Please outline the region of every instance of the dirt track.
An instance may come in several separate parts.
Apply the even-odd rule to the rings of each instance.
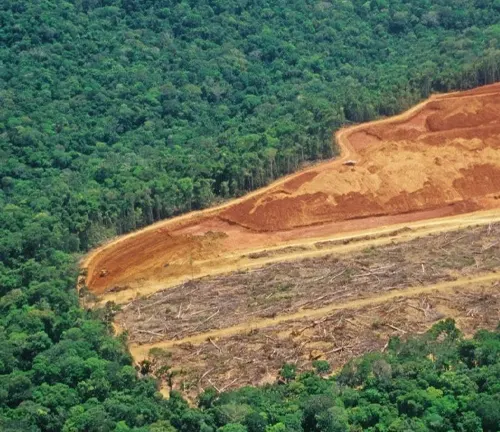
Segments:
[[[216,208],[190,214],[162,222],[114,241],[90,254],[81,265],[89,270],[86,283],[90,290],[106,299],[125,302],[137,295],[146,294],[190,278],[233,270],[238,267],[261,265],[268,260],[249,261],[243,257],[264,249],[289,246],[337,237],[343,233],[374,229],[384,231],[390,225],[406,226],[418,221],[445,217],[500,207],[500,85],[491,85],[468,92],[434,96],[399,116],[341,130],[335,135],[341,150],[340,159],[323,163],[278,181],[265,188]],[[342,165],[347,160],[356,160],[355,167]],[[453,223],[458,227],[462,219],[458,217]]]
[[[190,267],[186,265],[186,272],[166,280],[154,280],[140,281],[130,285],[128,289],[108,292],[99,295],[98,299],[101,304],[111,300],[118,304],[125,304],[137,298],[151,295],[159,291],[193,280],[208,276],[214,276],[240,270],[247,270],[278,262],[298,260],[335,254],[345,254],[371,247],[376,247],[391,243],[405,242],[431,234],[442,233],[473,226],[495,223],[500,221],[500,212],[496,210],[481,211],[468,214],[393,225],[359,231],[355,233],[343,234],[290,242],[277,246],[245,250],[226,256],[220,256],[196,262],[196,270],[193,274],[188,271]]]

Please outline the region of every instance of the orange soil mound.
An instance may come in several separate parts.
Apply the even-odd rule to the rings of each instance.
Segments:
[[[84,265],[88,267],[87,285],[97,294],[112,288],[123,289],[132,283],[154,279],[160,281],[197,272],[193,262],[225,255],[238,250],[263,247],[288,240],[331,234],[380,225],[461,213],[500,206],[500,85],[493,85],[466,92],[435,96],[400,116],[340,130],[335,137],[342,150],[342,158],[315,166],[223,206],[164,222],[118,241],[93,253]],[[355,166],[342,165],[348,159],[357,161]]]

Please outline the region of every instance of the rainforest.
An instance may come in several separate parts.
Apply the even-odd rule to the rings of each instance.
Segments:
[[[500,349],[498,281],[483,275],[496,273],[500,254],[496,238],[499,189],[493,167],[499,138],[494,113],[499,93],[487,90],[488,97],[435,116],[431,131],[446,130],[451,116],[462,132],[443,139],[458,153],[485,156],[479,175],[457,164],[457,178],[444,175],[458,159],[440,160],[422,150],[467,202],[456,211],[433,214],[433,218],[489,210],[466,220],[432,222],[436,228],[400,225],[379,238],[363,232],[359,248],[354,237],[316,241],[314,248],[330,254],[319,263],[310,259],[283,269],[267,268],[271,254],[284,266],[289,254],[308,254],[312,246],[280,244],[287,233],[238,259],[257,262],[258,272],[207,280],[196,273],[197,261],[220,257],[182,251],[184,280],[171,285],[186,297],[170,300],[158,319],[175,342],[138,355],[133,344],[157,342],[140,317],[141,301],[164,302],[162,297],[133,296],[124,302],[108,294],[130,295],[130,289],[107,283],[125,269],[99,266],[92,277],[81,263],[88,252],[115,238],[167,219],[240,199],[225,215],[225,224],[250,231],[259,241],[272,228],[283,232],[302,224],[293,207],[266,226],[239,197],[301,170],[311,170],[324,159],[339,159],[335,169],[358,173],[365,162],[344,159],[334,134],[352,125],[397,115],[433,95],[487,86],[500,80],[500,3],[496,0],[336,0],[332,1],[162,0],[5,0],[0,3],[0,431],[135,432],[428,431],[497,431],[500,427]],[[247,293],[279,276],[292,279],[270,287],[261,297],[284,302],[265,319],[277,318],[298,299],[302,308],[318,301],[325,309],[324,296],[370,275],[363,289],[403,289],[474,279],[470,291],[454,285],[444,293],[421,292],[409,303],[394,295],[384,309],[353,316],[344,311],[267,332],[258,328],[220,340],[208,333],[226,312],[207,311],[189,330],[176,324],[211,301],[220,287],[235,287]],[[207,363],[226,366],[246,349],[266,354],[239,368],[267,379],[236,383],[229,368],[212,371]],[[400,159],[418,134],[404,127],[384,132],[374,127],[367,132],[388,142]],[[315,338],[314,331],[331,338],[302,353],[302,337]],[[394,265],[406,274],[396,285],[379,274]],[[224,239],[218,228],[207,226],[200,242]],[[141,250],[141,263],[163,256],[165,249]],[[279,351],[276,341],[287,331],[287,349]],[[202,341],[175,344],[196,333],[204,336]],[[460,207],[449,188],[439,196]],[[161,272],[174,271],[176,263],[161,261]],[[145,267],[130,267],[135,279],[141,279]],[[349,256],[333,248],[350,242]],[[370,227],[359,214],[356,231]],[[333,206],[314,215],[323,222]],[[310,173],[292,188],[299,188],[312,179]],[[412,163],[399,175],[411,178]],[[263,196],[262,202],[271,207],[273,197]],[[253,311],[265,310],[261,303],[251,305]],[[168,231],[167,246],[176,241]],[[204,355],[204,370],[197,361]],[[430,105],[432,114],[442,108]]]

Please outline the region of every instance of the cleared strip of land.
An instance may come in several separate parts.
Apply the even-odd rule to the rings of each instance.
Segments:
[[[442,318],[453,317],[463,331],[469,334],[480,328],[495,328],[500,318],[500,223],[472,226],[452,231],[446,231],[395,243],[372,246],[345,253],[270,264],[259,269],[203,278],[135,300],[126,305],[116,318],[117,325],[129,333],[131,353],[138,363],[147,358],[158,371],[164,365],[169,365],[175,373],[172,386],[192,398],[204,388],[213,384],[220,389],[250,384],[259,384],[274,381],[283,362],[295,362],[300,370],[307,370],[315,359],[326,359],[335,369],[359,354],[384,349],[391,335],[403,337],[424,331]]]
[[[334,370],[342,366],[348,361],[364,353],[384,350],[391,336],[405,337],[426,331],[438,320],[448,317],[453,317],[462,331],[469,336],[479,329],[495,329],[500,319],[500,300],[499,283],[500,275],[494,274],[448,283],[397,292],[319,310],[315,310],[305,316],[300,314],[269,320],[237,329],[231,328],[224,331],[162,344],[131,346],[133,357],[139,361],[146,357],[152,361],[155,371],[165,365],[171,366],[175,372],[173,388],[182,391],[186,396],[193,398],[206,387],[213,386],[223,389],[274,382],[282,365],[287,362],[295,363],[300,371],[311,369],[313,361],[319,359],[328,361]]]
[[[194,280],[156,293],[146,298],[138,298],[124,307],[123,312],[116,317],[117,324],[128,331],[131,343],[150,343],[164,339],[178,340],[215,330],[234,328],[243,323],[250,325],[266,318],[284,319],[302,311],[320,308],[327,310],[330,305],[343,305],[374,296],[383,296],[389,292],[402,292],[447,282],[461,281],[465,278],[488,274],[500,268],[500,224],[482,226],[418,238],[402,243],[397,243],[376,247],[372,246],[348,255],[332,254],[289,262],[278,262],[248,271],[238,271],[230,274]]]
[[[120,304],[126,304],[139,297],[149,296],[159,291],[208,276],[222,275],[236,271],[263,267],[269,264],[286,261],[290,262],[307,258],[321,257],[331,254],[345,254],[371,247],[383,246],[387,244],[405,242],[432,234],[437,234],[480,225],[488,225],[500,222],[500,210],[483,211],[449,217],[363,230],[356,233],[336,235],[320,238],[312,238],[305,241],[291,242],[281,246],[244,250],[240,253],[226,257],[216,256],[215,258],[198,261],[193,269],[189,272],[190,262],[189,256],[184,259],[186,268],[182,275],[165,281],[156,281],[152,280],[140,281],[123,289],[112,289],[98,296],[98,300],[100,304],[110,301]]]
[[[467,286],[472,291],[473,286],[481,287],[481,284],[496,282],[500,280],[500,273],[496,272],[471,278],[465,278],[454,281],[446,282],[420,287],[413,287],[401,290],[395,290],[381,295],[379,294],[372,296],[339,304],[334,304],[316,309],[300,311],[292,314],[274,317],[221,329],[198,334],[178,340],[160,342],[153,344],[135,345],[131,343],[130,348],[131,352],[136,359],[145,358],[150,349],[154,347],[159,348],[169,348],[175,345],[186,343],[199,343],[205,340],[210,339],[231,336],[240,333],[264,328],[285,322],[292,321],[304,318],[320,318],[334,311],[349,309],[355,309],[386,302],[393,299],[401,297],[412,297],[421,294],[436,292],[449,292],[455,288]]]

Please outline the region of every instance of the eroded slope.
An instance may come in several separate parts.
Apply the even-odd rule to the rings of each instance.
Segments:
[[[490,200],[500,189],[500,97],[495,86],[490,93],[436,98],[403,121],[386,121],[346,130],[341,133],[341,146],[347,139],[352,150],[351,158],[356,160],[356,166],[325,166],[302,174],[260,195],[224,210],[220,215],[224,219],[255,230],[266,231],[278,231],[310,225],[383,215],[392,215],[424,210],[433,210],[452,205],[457,212],[468,211],[494,205]]]

